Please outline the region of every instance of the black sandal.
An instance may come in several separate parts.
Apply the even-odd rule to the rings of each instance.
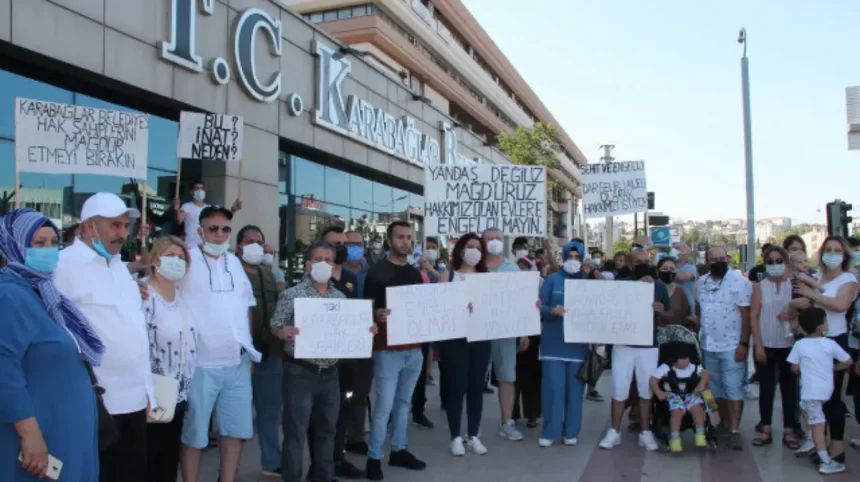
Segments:
[[[751,444],[756,447],[767,446],[772,444],[773,442],[772,432],[768,431],[762,431],[752,442]]]
[[[799,449],[800,445],[800,441],[794,433],[784,433],[782,439],[782,445],[787,448],[791,450],[795,450]]]

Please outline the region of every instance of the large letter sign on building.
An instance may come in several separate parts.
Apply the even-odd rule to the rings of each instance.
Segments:
[[[315,116],[316,124],[352,138],[371,147],[419,166],[438,163],[440,158],[440,148],[438,140],[421,132],[415,127],[416,121],[408,115],[398,119],[382,109],[376,108],[369,102],[354,95],[349,95],[344,103],[341,87],[351,69],[351,62],[340,52],[329,47],[318,41],[314,41],[313,50],[318,60],[317,110]]]

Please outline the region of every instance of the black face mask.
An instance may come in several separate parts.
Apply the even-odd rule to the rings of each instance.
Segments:
[[[654,277],[654,267],[649,264],[642,263],[634,265],[633,274],[634,279],[639,280],[645,277],[649,276]]]
[[[633,272],[626,266],[623,267],[619,269],[617,274],[619,278],[628,278],[632,276]]]
[[[659,272],[659,279],[664,283],[668,285],[674,282],[676,278],[676,274],[675,272],[667,271],[663,271]]]
[[[340,265],[344,263],[347,259],[348,255],[348,248],[344,245],[340,244],[335,246],[335,255],[334,262],[336,265]]]
[[[723,277],[727,274],[728,270],[728,263],[725,261],[717,261],[709,265],[709,269],[712,276],[719,278]]]

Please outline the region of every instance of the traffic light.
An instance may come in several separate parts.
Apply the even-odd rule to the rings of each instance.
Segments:
[[[653,192],[647,192],[647,209],[650,210],[654,210],[655,208],[655,193]]]
[[[836,235],[846,237],[849,235],[849,227],[854,218],[847,214],[853,209],[852,205],[838,199],[833,202],[827,204],[826,208],[828,235]]]

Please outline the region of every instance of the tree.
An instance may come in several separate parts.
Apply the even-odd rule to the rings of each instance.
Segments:
[[[606,253],[607,256],[611,256],[619,252],[630,253],[632,246],[632,240],[628,238],[622,236],[614,242],[613,247],[613,254]]]
[[[560,169],[559,157],[563,150],[558,132],[551,124],[537,122],[530,128],[519,126],[512,133],[503,133],[498,136],[498,146],[511,160],[514,164],[546,167],[548,171],[552,169]],[[552,190],[557,186],[557,182],[547,171],[547,200],[552,199]],[[552,217],[547,214],[547,232],[549,237],[553,231],[552,226]]]

